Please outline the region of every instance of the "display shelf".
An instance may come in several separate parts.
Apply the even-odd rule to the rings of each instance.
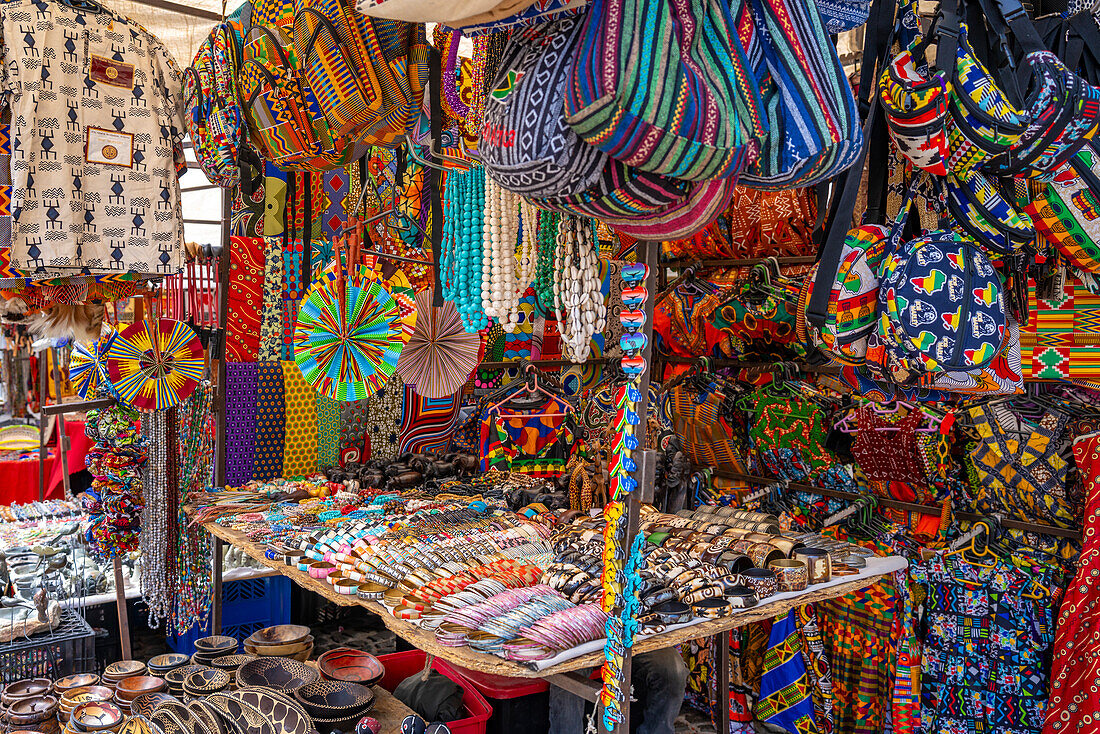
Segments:
[[[208,523],[203,526],[214,536],[241,549],[248,555],[287,577],[300,586],[342,606],[359,606],[379,616],[387,628],[414,646],[451,663],[482,672],[510,677],[539,678],[598,666],[603,660],[602,642],[596,641],[576,649],[577,656],[539,669],[466,648],[447,647],[438,643],[433,632],[424,630],[410,621],[396,618],[379,602],[360,600],[353,596],[339,594],[324,582],[311,578],[307,573],[265,557],[263,546],[248,540],[242,533],[214,523]],[[730,616],[713,620],[699,620],[667,630],[659,634],[636,638],[633,648],[634,654],[667,648],[689,640],[717,634],[743,626],[752,622],[770,619],[795,607],[839,597],[869,586],[878,580],[906,566],[906,561],[899,557],[892,556],[879,559],[858,576],[834,579],[829,585],[822,584],[796,594],[782,594]]]

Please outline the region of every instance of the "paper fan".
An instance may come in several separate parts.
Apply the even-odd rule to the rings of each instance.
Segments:
[[[400,378],[419,395],[429,398],[441,398],[449,396],[461,389],[478,364],[481,341],[477,333],[467,333],[453,303],[448,301],[440,308],[432,307],[432,291],[422,290],[416,294],[418,317],[414,334],[405,348],[397,367]]]
[[[371,277],[382,280],[385,288],[393,298],[399,309],[399,320],[402,330],[402,342],[406,344],[414,332],[418,313],[415,291],[404,271],[397,267],[389,277],[385,277],[379,264],[379,259],[375,256],[368,256],[362,264],[351,270],[350,276],[352,280]],[[335,261],[331,261],[324,269],[317,280],[336,281]]]
[[[146,319],[134,324],[115,336],[107,353],[108,376],[116,391],[120,400],[140,410],[157,410],[172,407],[189,397],[203,378],[205,368],[203,347],[195,332],[185,323],[169,319],[150,320]]]
[[[305,379],[315,389],[334,400],[349,401],[364,399],[378,391],[392,374],[407,338],[403,335],[399,304],[368,267],[354,267],[341,295],[339,281],[326,273],[316,281],[301,306],[294,335],[294,352],[295,360]]]
[[[68,368],[69,380],[81,398],[94,397],[99,386],[105,386],[109,392],[114,393],[114,388],[111,383],[106,361],[107,353],[118,331],[104,321],[99,339],[95,342],[74,342]]]

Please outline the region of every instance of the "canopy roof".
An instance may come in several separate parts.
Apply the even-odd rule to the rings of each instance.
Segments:
[[[222,0],[106,0],[105,5],[141,24],[164,42],[181,68],[189,67],[199,45],[217,21],[241,5],[244,0],[227,0],[223,10]]]

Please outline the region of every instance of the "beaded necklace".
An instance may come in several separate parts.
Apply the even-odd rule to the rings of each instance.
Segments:
[[[483,276],[485,272],[485,176],[483,167],[476,165],[464,172],[457,170],[449,172],[446,182],[444,208],[444,239],[440,264],[444,298],[454,303],[468,333],[474,333],[490,326],[483,309]]]
[[[592,221],[564,215],[560,220],[555,252],[553,302],[559,325],[564,356],[574,362],[581,363],[588,359],[591,349],[591,340],[594,334],[602,332],[606,319],[606,305],[603,298],[599,276],[598,247]]]

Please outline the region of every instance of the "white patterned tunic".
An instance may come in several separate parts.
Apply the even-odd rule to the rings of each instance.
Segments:
[[[140,25],[107,9],[97,12],[52,0],[17,0],[0,6],[0,98],[11,110],[12,264],[35,279],[84,274],[172,274],[180,269],[183,231],[178,176],[185,169],[181,143],[184,130],[180,70],[162,43]]]

